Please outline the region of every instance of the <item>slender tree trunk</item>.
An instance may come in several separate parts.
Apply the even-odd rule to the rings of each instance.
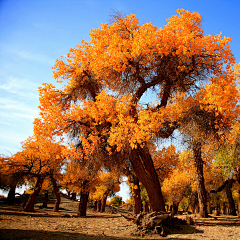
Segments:
[[[231,178],[228,182],[228,183],[225,188],[226,193],[228,201],[229,209],[229,214],[235,216],[237,215],[236,211],[235,204],[234,200],[232,196],[232,192],[231,190],[233,183],[232,179]]]
[[[146,189],[148,195],[152,210],[155,211],[165,211],[165,206],[163,198],[160,184],[158,176],[153,164],[152,158],[149,152],[147,147],[142,148],[138,144],[136,149],[132,149],[130,155],[130,160],[133,167],[135,173],[139,180],[143,185]]]
[[[23,207],[23,211],[28,212],[34,212],[34,206],[36,198],[42,187],[43,179],[42,177],[38,177],[37,180],[37,182],[35,186],[34,191],[30,196],[24,208]]]
[[[8,205],[14,205],[15,203],[15,197],[16,185],[18,184],[14,183],[11,185],[9,192],[8,193],[8,194],[6,202]]]
[[[101,211],[102,213],[105,212],[106,203],[108,194],[106,192],[103,196],[102,200],[101,201]]]
[[[133,183],[133,188],[131,189],[132,195],[133,212],[135,214],[139,214],[141,211],[142,206],[141,205],[141,200],[140,191],[139,180],[133,173],[128,176],[128,180],[132,185]]]
[[[197,188],[199,204],[199,213],[201,217],[208,217],[207,210],[207,203],[205,186],[204,182],[203,169],[203,162],[201,154],[201,143],[199,142],[194,142],[193,144],[194,162],[196,170],[196,176]]]
[[[45,192],[44,201],[42,206],[43,208],[47,208],[48,200],[48,192],[49,191]]]
[[[53,184],[54,191],[56,198],[56,199],[53,211],[55,212],[59,211],[59,206],[61,201],[61,197],[58,185],[57,184],[56,180],[52,175],[51,180]]]
[[[88,192],[84,193],[86,192],[81,192],[80,200],[79,205],[78,216],[86,216],[87,208],[87,206],[89,194]]]

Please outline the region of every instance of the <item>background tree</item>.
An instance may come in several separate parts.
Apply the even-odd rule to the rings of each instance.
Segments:
[[[24,211],[34,211],[34,206],[35,200],[42,187],[44,179],[49,177],[53,183],[55,193],[57,200],[55,204],[54,211],[58,211],[59,208],[60,198],[59,188],[56,181],[59,181],[61,174],[60,172],[64,162],[64,158],[62,153],[64,146],[57,143],[52,142],[51,139],[30,137],[26,141],[22,143],[22,150],[17,156],[19,160],[18,161],[26,161],[26,166],[29,171],[27,177],[29,182],[29,180],[35,183],[34,191],[30,196],[24,207]]]

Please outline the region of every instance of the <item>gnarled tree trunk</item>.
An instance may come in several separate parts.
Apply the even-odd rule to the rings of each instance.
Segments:
[[[87,206],[89,194],[88,192],[81,192],[80,200],[79,205],[78,216],[86,216]]]
[[[234,180],[230,179],[227,184],[225,188],[226,193],[228,201],[229,207],[229,214],[235,216],[237,215],[235,205],[234,199],[233,198],[231,189],[233,184],[233,181]]]
[[[140,192],[139,179],[132,173],[128,176],[128,180],[132,185],[133,183],[133,188],[131,189],[132,195],[133,212],[133,214],[139,214],[141,211],[142,206],[141,205],[141,199]]]
[[[203,172],[203,162],[201,154],[201,143],[199,142],[194,142],[193,144],[194,162],[196,170],[196,177],[197,187],[199,206],[199,213],[201,217],[206,217],[208,216],[207,209],[207,203],[205,186]]]
[[[38,177],[37,180],[37,182],[35,186],[34,191],[30,196],[26,204],[23,209],[23,211],[28,212],[34,212],[34,206],[36,198],[42,187],[43,179],[42,177]]]
[[[106,203],[107,199],[108,193],[105,193],[103,196],[102,200],[101,201],[101,211],[102,213],[105,212]]]
[[[137,148],[131,150],[130,155],[130,161],[133,167],[135,174],[146,189],[148,195],[152,210],[157,212],[161,211],[165,211],[165,206],[163,198],[160,184],[158,176],[153,164],[152,158],[147,147],[141,148],[139,144],[138,143]]]
[[[101,209],[102,203],[101,199],[98,199],[97,202],[97,212],[101,212]]]
[[[59,210],[59,206],[61,201],[61,197],[58,185],[57,184],[56,180],[52,175],[51,180],[53,184],[54,191],[56,198],[56,199],[53,211],[56,212]]]

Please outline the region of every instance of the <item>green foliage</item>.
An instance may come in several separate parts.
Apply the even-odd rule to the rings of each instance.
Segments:
[[[122,203],[122,197],[118,196],[115,197],[110,200],[110,202],[111,204],[116,206],[120,206]]]
[[[237,171],[238,162],[239,152],[239,146],[236,144],[232,144],[220,148],[217,153],[215,158],[216,160],[215,162],[217,166],[223,170],[223,173],[225,177],[229,177],[233,171]]]
[[[142,202],[149,203],[149,198],[145,187],[141,186],[141,190],[140,194]]]

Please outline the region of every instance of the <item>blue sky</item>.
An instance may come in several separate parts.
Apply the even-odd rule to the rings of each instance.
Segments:
[[[99,27],[101,23],[109,21],[109,15],[112,10],[120,11],[124,14],[128,15],[132,13],[135,14],[141,23],[148,22],[152,22],[154,26],[162,27],[166,22],[165,20],[175,14],[177,9],[182,8],[186,10],[199,12],[202,16],[203,20],[202,25],[205,34],[219,34],[221,31],[223,36],[231,37],[233,40],[231,47],[238,63],[240,60],[240,52],[239,48],[240,38],[240,13],[239,15],[240,4],[240,0],[201,0],[150,0],[146,1],[140,0],[20,0],[0,0],[0,104],[0,154],[11,155],[22,149],[21,148],[20,142],[33,134],[32,129],[33,129],[32,122],[38,115],[38,87],[44,82],[50,82],[55,84],[51,68],[59,57],[66,54],[70,48],[74,47],[83,40],[90,41],[89,33],[91,29]]]

